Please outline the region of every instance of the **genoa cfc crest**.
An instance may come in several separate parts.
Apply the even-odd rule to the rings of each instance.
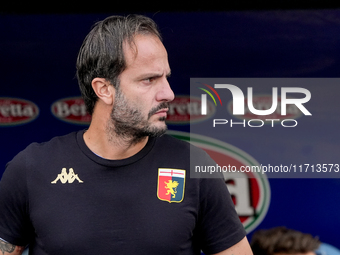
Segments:
[[[182,201],[184,197],[185,180],[186,172],[185,170],[165,168],[159,168],[158,171],[158,180],[157,195],[160,200],[167,201],[170,203],[172,202],[176,202],[178,203]]]

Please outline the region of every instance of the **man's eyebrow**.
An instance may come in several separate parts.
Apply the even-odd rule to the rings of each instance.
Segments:
[[[148,73],[142,74],[137,77],[137,80],[140,80],[148,78],[155,78],[162,77],[163,75],[163,73],[159,73],[153,72],[155,73]],[[167,79],[169,76],[170,78],[171,72],[167,73],[166,75]]]

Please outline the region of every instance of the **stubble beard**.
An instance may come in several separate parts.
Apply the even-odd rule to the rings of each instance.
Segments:
[[[166,132],[167,128],[165,121],[166,117],[160,117],[157,121],[165,123],[161,127],[153,125],[148,121],[155,113],[161,109],[168,108],[169,104],[168,102],[164,102],[150,110],[146,120],[142,113],[137,106],[132,105],[125,97],[121,90],[117,86],[116,91],[115,100],[108,124],[108,132],[110,135],[109,139],[113,141],[117,139],[125,142],[130,144],[137,143],[143,139],[148,136],[153,137],[157,137],[161,136]]]

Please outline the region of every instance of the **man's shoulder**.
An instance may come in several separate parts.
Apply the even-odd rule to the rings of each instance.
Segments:
[[[43,166],[40,170],[44,171],[49,168],[49,166],[53,164],[52,161],[54,160],[58,160],[58,155],[70,155],[74,149],[77,143],[76,141],[77,131],[69,134],[61,136],[57,136],[48,141],[39,143],[37,142],[32,143],[25,148],[21,151],[11,160],[6,164],[6,169],[3,175],[14,176],[13,178],[17,178],[20,175],[23,179],[26,175],[27,171],[29,169],[36,171],[41,168],[37,166]]]
[[[74,147],[73,145],[76,144],[76,138],[79,131],[77,132],[73,132],[65,135],[57,136],[54,137],[48,141],[42,142],[34,142],[30,144],[24,149],[17,154],[14,158],[31,157],[39,154],[44,155],[51,155],[55,154],[58,150],[62,150],[67,148]]]
[[[159,137],[157,143],[158,141],[159,146],[161,146],[165,147],[169,150],[174,150],[179,152],[180,153],[187,152],[192,154],[193,155],[203,155],[207,154],[204,150],[198,147],[191,143],[190,144],[190,139],[186,138],[184,139],[180,139],[170,134],[166,134],[160,137]]]
[[[181,146],[185,147],[189,147],[190,145],[191,144],[187,141],[179,139],[175,137],[170,134],[165,134],[158,138],[158,140],[162,143],[168,145]]]
[[[42,142],[34,142],[29,145],[26,149],[27,150],[46,150],[49,148],[55,148],[59,146],[68,146],[71,144],[76,142],[76,140],[78,132],[80,132],[82,131],[78,131],[76,132],[72,132],[64,135],[56,136],[52,138],[48,141]]]

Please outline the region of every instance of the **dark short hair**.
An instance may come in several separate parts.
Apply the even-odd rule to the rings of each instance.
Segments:
[[[313,237],[312,235],[284,227],[276,227],[271,229],[265,230],[259,230],[254,233],[252,237],[250,245],[253,251],[254,255],[272,255],[278,253],[286,253],[290,254],[299,253],[305,253],[309,252],[314,251],[319,247],[320,243],[319,239],[317,237]]]
[[[91,85],[94,78],[104,78],[110,82],[115,88],[119,82],[117,77],[126,69],[126,64],[123,49],[123,42],[133,43],[135,34],[149,34],[157,36],[161,40],[161,36],[156,24],[152,19],[142,15],[129,15],[127,16],[111,16],[103,20],[96,23],[86,37],[80,49],[77,60],[77,76],[80,89],[88,112],[92,115],[95,104],[98,98]]]

